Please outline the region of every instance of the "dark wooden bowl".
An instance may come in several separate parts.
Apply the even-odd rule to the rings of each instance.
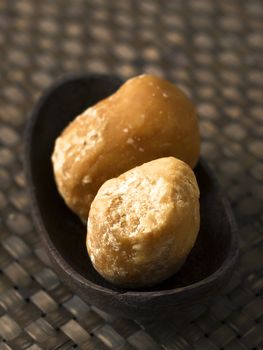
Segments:
[[[31,116],[26,134],[26,150],[25,165],[35,224],[59,275],[71,288],[85,300],[108,312],[121,316],[138,319],[170,316],[183,317],[187,314],[192,319],[205,309],[211,297],[223,287],[231,275],[238,253],[237,233],[236,226],[230,207],[226,199],[219,190],[217,183],[203,160],[199,162],[195,170],[201,193],[201,226],[198,239],[183,268],[173,276],[164,282],[152,288],[137,290],[120,289],[107,282],[94,270],[87,254],[85,243],[86,233],[86,228],[76,215],[69,210],[58,193],[54,180],[51,161],[51,154],[53,150],[55,140],[65,126],[76,116],[90,105],[114,92],[122,82],[114,76],[96,75],[74,75],[61,80],[47,91],[37,104]]]

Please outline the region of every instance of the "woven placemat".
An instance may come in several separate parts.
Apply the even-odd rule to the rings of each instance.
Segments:
[[[0,243],[0,350],[83,349],[153,350],[158,349],[174,350],[189,349],[226,350],[263,349],[263,303],[262,299],[263,277],[262,203],[263,193],[263,88],[263,4],[261,0],[178,0],[129,0],[125,1],[111,0],[56,0],[0,0]],[[23,150],[22,137],[27,116],[43,89],[63,74],[76,71],[114,72],[124,78],[144,72],[161,75],[175,82],[190,95],[198,107],[202,137],[202,153],[216,173],[230,199],[240,227],[241,252],[240,263],[232,280],[202,317],[181,327],[175,322],[161,322],[157,319],[141,325],[134,320],[117,319],[84,302],[77,296],[72,294],[53,271],[31,220],[22,165]]]

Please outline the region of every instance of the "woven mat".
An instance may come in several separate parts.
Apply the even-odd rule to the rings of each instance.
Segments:
[[[121,1],[92,0],[88,1],[74,0],[0,0],[0,241],[0,350],[83,349],[153,350],[157,349],[176,350],[190,349],[225,350],[263,349],[263,303],[262,299],[263,277],[262,203],[263,193],[263,89],[263,5],[262,0],[220,0],[170,0]],[[216,173],[230,199],[240,227],[241,251],[240,263],[232,280],[203,316],[182,328],[175,323],[155,320],[142,325],[134,320],[117,319],[84,302],[77,296],[72,294],[53,271],[31,220],[22,165],[22,135],[27,116],[43,89],[63,74],[77,71],[113,72],[124,78],[144,72],[159,74],[175,82],[190,95],[198,107],[202,137],[202,153]]]

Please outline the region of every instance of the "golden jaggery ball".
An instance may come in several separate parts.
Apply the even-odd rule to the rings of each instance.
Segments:
[[[194,167],[198,160],[200,151],[200,143],[198,126],[195,108],[189,99],[174,85],[164,79],[148,75],[142,75],[131,79],[121,86],[119,90],[109,97],[99,102],[85,111],[69,124],[57,139],[52,157],[55,179],[60,193],[69,207],[83,219],[87,219],[90,206],[99,188],[106,180],[115,177],[132,168],[154,159],[169,156],[177,157]]]
[[[91,206],[88,220],[87,235],[87,249],[94,268],[107,280],[119,286],[135,288],[154,285],[166,279],[179,270],[184,263],[196,240],[200,225],[199,204],[199,188],[193,171],[187,164],[173,157],[168,157],[151,161],[128,171],[116,178],[106,181],[99,190]]]

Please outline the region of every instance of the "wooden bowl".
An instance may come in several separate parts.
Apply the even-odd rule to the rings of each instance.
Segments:
[[[57,190],[54,179],[51,161],[51,156],[56,138],[67,124],[82,111],[89,106],[113,93],[121,84],[120,80],[114,76],[82,74],[66,77],[47,90],[34,109],[30,119],[26,134],[26,150],[25,165],[35,224],[58,274],[72,289],[86,301],[110,313],[125,317],[139,319],[174,316],[179,318],[187,316],[192,319],[201,313],[209,302],[210,298],[214,295],[224,286],[231,276],[238,254],[237,229],[228,201],[220,191],[217,182],[202,159],[195,169],[201,193],[201,223],[200,232],[196,243],[185,264],[179,272],[164,282],[151,288],[136,290],[121,289],[108,283],[94,270],[88,256],[85,243],[86,235],[86,227],[73,212],[68,209]]]

